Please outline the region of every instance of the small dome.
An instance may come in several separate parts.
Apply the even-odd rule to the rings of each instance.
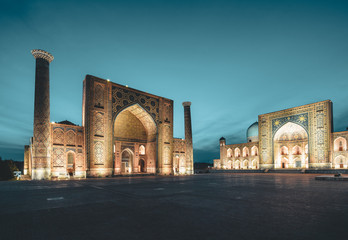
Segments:
[[[58,124],[62,124],[67,125],[77,126],[77,125],[67,120],[62,121],[58,122]]]
[[[252,124],[247,130],[247,137],[248,139],[252,137],[258,137],[258,122],[256,122]]]
[[[220,141],[225,141],[226,140],[223,136],[222,138],[221,136]]]

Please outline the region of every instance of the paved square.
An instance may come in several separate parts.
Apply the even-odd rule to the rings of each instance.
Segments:
[[[313,174],[206,174],[180,177],[144,177],[58,181],[0,182],[0,239],[172,239],[335,239],[348,239],[348,182],[328,181],[315,181]]]

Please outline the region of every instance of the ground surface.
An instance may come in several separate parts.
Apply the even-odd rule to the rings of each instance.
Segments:
[[[0,239],[161,239],[320,239],[348,239],[348,182],[324,181],[314,181],[315,174],[206,174],[183,177],[143,177],[81,180],[52,182],[46,181],[24,181],[0,182]]]

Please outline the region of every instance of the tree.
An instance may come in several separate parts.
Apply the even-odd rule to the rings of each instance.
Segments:
[[[13,173],[12,169],[16,169],[10,166],[15,164],[13,164],[13,161],[3,161],[1,158],[0,163],[0,180],[9,180],[13,178]]]
[[[12,173],[15,171],[19,171],[18,167],[17,166],[13,160],[6,160],[4,161],[8,163],[7,164],[9,167]]]

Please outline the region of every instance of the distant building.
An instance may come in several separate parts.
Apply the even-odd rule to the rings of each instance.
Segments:
[[[185,128],[185,139],[177,139],[173,137],[173,100],[161,97],[124,86],[88,74],[83,82],[83,106],[82,126],[78,126],[68,121],[54,123],[50,122],[49,64],[53,60],[53,56],[44,50],[33,50],[32,54],[36,59],[34,126],[33,137],[30,145],[25,146],[25,152],[24,175],[30,175],[32,179],[47,179],[65,177],[83,177],[90,176],[101,177],[124,174],[152,173],[161,174],[193,174],[193,153],[190,102],[184,102]]]
[[[348,154],[347,147],[348,131],[338,132],[333,132],[332,107],[332,103],[329,99],[325,101],[319,102],[261,115],[258,118],[259,121],[252,124],[247,131],[247,142],[245,143],[226,145],[226,139],[222,137],[220,140],[220,159],[214,159],[214,167],[218,169],[282,169],[286,168],[293,169],[335,169],[348,168]]]

